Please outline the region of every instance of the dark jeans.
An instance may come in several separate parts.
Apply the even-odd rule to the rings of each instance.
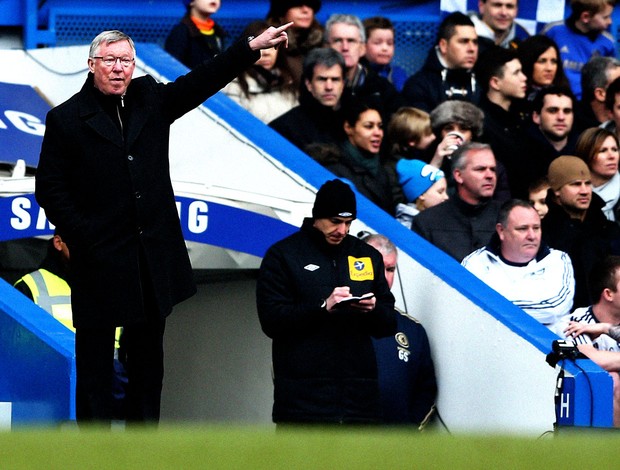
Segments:
[[[160,403],[164,369],[163,338],[165,327],[165,319],[125,326],[121,340],[124,353],[120,359],[124,364],[127,376],[127,386],[125,396],[125,416],[127,421],[142,423],[158,423],[160,415]],[[77,377],[76,396],[76,413],[78,423],[109,422],[115,417],[113,407],[114,359],[114,346],[115,328],[76,328],[76,373]]]

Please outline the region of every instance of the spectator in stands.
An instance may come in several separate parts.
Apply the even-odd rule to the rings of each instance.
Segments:
[[[437,392],[437,386],[434,367],[428,338],[424,328],[416,319],[397,309],[397,326],[395,335],[382,338],[372,338],[377,361],[378,377],[383,423],[388,425],[401,424],[414,424],[422,428],[431,419]],[[398,251],[394,244],[386,237],[377,233],[363,238],[365,242],[377,249],[382,254],[386,280],[390,288],[392,288],[397,264]]]
[[[600,126],[614,133],[620,139],[620,78],[616,78],[609,86],[606,92],[605,105],[610,114],[610,119]]]
[[[514,50],[492,46],[482,55],[477,68],[477,76],[484,93],[480,102],[480,107],[484,113],[484,134],[482,140],[489,143],[498,162],[502,163],[506,170],[511,194],[526,197],[527,184],[522,182],[523,165],[522,152],[520,148],[523,124],[521,115],[514,103],[526,97],[526,77],[522,71],[521,64]],[[488,4],[494,0],[487,0]]]
[[[456,12],[450,14],[444,18],[439,27],[436,46],[430,50],[423,67],[406,81],[402,92],[406,104],[430,112],[436,108],[442,102],[455,99],[467,101],[477,104],[480,97],[480,91],[473,71],[478,55],[478,37],[472,22],[464,13]]]
[[[593,192],[599,196],[604,202],[603,211],[608,220],[620,222],[620,185],[619,162],[620,158],[618,138],[614,133],[602,128],[589,128],[581,134],[576,144],[575,155],[585,161],[590,171]]]
[[[303,80],[305,85],[300,91],[300,104],[273,121],[268,125],[303,151],[307,150],[308,145],[325,144],[339,145],[344,138],[341,100],[344,88],[344,76],[345,64],[343,58],[337,51],[327,48],[318,48],[309,52],[304,62]]]
[[[411,160],[415,159],[425,161],[430,160],[429,151],[436,138],[431,126],[431,120],[429,114],[416,108],[402,107],[392,117],[387,128],[387,154],[385,158],[385,167],[393,181],[398,181],[396,166],[401,159]],[[444,154],[451,154],[453,150],[447,150],[448,146],[463,143],[458,136],[448,135],[443,138],[444,142],[438,146],[434,147],[435,151]],[[396,183],[393,187],[394,200],[396,204],[408,203],[400,185]],[[437,156],[438,161],[443,161],[442,157]]]
[[[358,191],[389,214],[394,215],[395,211],[395,204],[392,193],[392,187],[395,182],[389,179],[389,175],[384,166],[380,154],[384,134],[382,117],[379,109],[373,105],[360,101],[356,101],[349,104],[344,110],[344,130],[346,137],[340,145],[340,157],[336,162],[324,165],[333,173],[353,183]]]
[[[281,115],[298,105],[298,88],[294,83],[292,73],[279,49],[272,48],[261,51],[261,57],[258,61],[243,72],[221,91],[262,121],[267,124]],[[241,37],[257,36],[270,26],[267,22],[258,20],[251,23],[242,32]]]
[[[537,212],[541,220],[545,217],[549,210],[548,203],[547,205],[548,192],[550,188],[547,178],[543,177],[531,183],[528,189],[528,200]]]
[[[470,11],[469,16],[474,24],[480,43],[481,51],[494,45],[509,49],[516,49],[520,43],[530,36],[526,29],[516,22],[515,19],[518,13],[518,0],[479,0],[478,4],[479,14]]]
[[[542,240],[540,216],[530,203],[519,199],[513,199],[504,203],[499,211],[496,229],[488,245],[473,252],[462,261],[462,265],[485,283],[556,334],[563,337],[564,324],[560,321],[570,313],[573,302],[575,283],[571,260],[566,253],[548,247]]]
[[[440,169],[446,174],[449,195],[453,196],[456,186],[453,176],[452,154],[457,148],[465,143],[479,139],[483,133],[484,113],[479,108],[471,103],[459,100],[449,100],[438,105],[431,113],[431,122],[433,131],[439,142],[436,147],[431,148],[434,152],[429,164]],[[510,190],[508,186],[508,179],[504,164],[496,162],[497,183],[493,198],[500,201],[510,199]]]
[[[581,133],[588,128],[598,126],[605,122],[610,118],[610,114],[605,104],[606,98],[606,91],[608,87],[616,78],[620,77],[620,60],[613,57],[592,57],[584,66],[582,70],[581,80],[582,90],[582,99],[577,103],[575,117],[575,123],[574,127],[577,133]]]
[[[539,90],[551,86],[557,86],[568,87],[569,83],[564,72],[558,47],[552,39],[543,35],[534,35],[523,41],[517,50],[518,57],[521,63],[523,72],[527,78],[528,89],[527,94],[527,101],[532,102]]]
[[[364,100],[368,102],[373,101],[375,106],[381,106],[385,120],[389,120],[390,116],[404,104],[401,96],[392,83],[380,76],[370,68],[363,65],[360,61],[364,56],[366,48],[366,38],[364,26],[359,18],[355,15],[335,14],[330,16],[325,25],[325,41],[326,45],[337,51],[343,56],[345,63],[345,99]]]
[[[611,16],[616,0],[570,0],[571,14],[565,21],[554,22],[547,25],[542,33],[553,39],[559,48],[565,72],[569,80],[570,86],[577,99],[582,99],[581,80],[581,70],[592,56],[615,57],[616,53],[614,38],[607,30],[612,21]]]
[[[164,48],[167,52],[189,68],[193,68],[218,54],[222,51],[225,32],[211,17],[219,10],[221,4],[220,0],[182,0],[188,11],[177,25],[173,27],[166,39]]]
[[[412,230],[460,262],[465,256],[488,243],[494,230],[500,203],[492,199],[496,184],[495,161],[491,148],[487,144],[473,142],[462,145],[452,154],[453,177],[457,185],[456,195],[444,202],[421,212],[413,219]]]
[[[163,341],[166,318],[176,304],[192,296],[196,291],[190,262],[180,225],[169,174],[169,129],[172,122],[202,103],[260,57],[259,50],[286,43],[289,24],[267,30],[252,40],[242,39],[210,61],[206,61],[172,83],[159,83],[149,75],[133,79],[136,51],[132,38],[119,31],[104,31],[91,42],[88,61],[89,74],[81,91],[48,113],[37,172],[35,197],[49,219],[60,231],[71,252],[73,323],[76,329],[76,415],[79,424],[96,421],[109,424],[111,419],[114,331],[117,326],[124,326],[123,337],[127,352],[128,391],[127,419],[132,422],[158,423],[163,379]]]
[[[279,423],[368,424],[381,422],[381,412],[376,359],[371,337],[393,336],[396,332],[396,315],[393,296],[387,283],[381,253],[360,240],[348,234],[351,223],[356,217],[356,198],[349,186],[339,180],[331,180],[322,185],[317,193],[311,217],[305,219],[300,230],[270,247],[263,258],[258,276],[256,294],[258,315],[263,332],[272,340],[274,392],[273,421]],[[367,298],[356,300],[364,294],[370,294]]]
[[[425,209],[432,207],[441,203],[448,199],[447,189],[447,185],[444,173],[440,170],[419,160],[402,159],[397,162],[396,168],[399,186],[402,187],[406,202],[397,204],[396,211],[396,219],[408,228],[411,228],[413,218]]]
[[[70,254],[68,247],[56,230],[53,236],[49,241],[47,253],[38,270],[25,275],[14,284],[15,288],[52,316],[63,325],[74,333],[71,303],[71,273],[69,268]],[[120,346],[122,328],[117,328],[115,337],[113,389],[112,408],[112,415],[115,420],[125,420],[125,413],[124,404],[127,380],[127,375],[122,360]]]
[[[611,374],[613,381],[613,423],[615,427],[620,427],[620,305],[619,297],[620,293],[620,256],[609,256],[594,266],[590,275],[590,287],[593,304],[575,310],[570,317],[569,324],[565,331],[567,337],[572,338],[580,352]]]
[[[574,156],[561,156],[554,160],[549,167],[548,179],[553,193],[548,201],[549,212],[542,222],[543,234],[550,247],[566,252],[571,258],[575,275],[576,287],[573,307],[583,307],[590,304],[588,293],[588,275],[595,262],[610,254],[618,254],[618,245],[620,238],[619,226],[608,220],[601,210],[604,204],[601,198],[592,192],[590,171],[583,160]]]
[[[363,23],[365,29],[366,41],[366,53],[362,60],[362,64],[367,66],[382,77],[387,79],[400,93],[407,78],[407,72],[401,67],[392,62],[394,57],[395,49],[395,32],[393,24],[388,18],[382,17],[372,17],[364,20]]]
[[[523,156],[523,179],[526,185],[546,175],[549,165],[553,160],[562,155],[573,155],[578,134],[573,130],[575,101],[573,93],[567,88],[553,86],[541,90],[537,95],[533,103],[531,121],[525,131],[521,148]]]
[[[315,17],[321,8],[322,0],[270,0],[270,8],[267,14],[267,20],[269,24],[285,24],[292,21],[294,24],[289,34],[289,47],[279,51],[292,73],[295,86],[303,86],[302,74],[305,57],[313,49],[321,47],[323,40],[323,28]]]

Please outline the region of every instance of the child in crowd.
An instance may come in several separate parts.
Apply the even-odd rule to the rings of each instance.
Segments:
[[[402,68],[392,63],[395,50],[395,32],[393,24],[388,18],[382,17],[372,17],[363,21],[366,34],[366,50],[365,59],[369,67],[392,83],[396,89],[400,92],[408,76],[406,71]]]
[[[614,37],[607,30],[612,22],[611,17],[616,0],[570,0],[571,14],[565,21],[556,22],[548,24],[542,33],[554,40],[559,49],[564,69],[572,90],[579,101],[582,97],[581,82],[581,70],[592,56],[615,57],[616,53]]]
[[[223,50],[223,41],[225,34],[224,30],[210,17],[220,9],[221,0],[182,0],[188,10],[181,20],[171,31],[166,39],[164,48],[167,52],[189,68],[193,68],[204,61],[212,58]]]
[[[396,168],[399,183],[404,193],[407,204],[400,203],[396,206],[396,216],[397,220],[410,229],[413,218],[420,212],[443,202],[448,199],[447,188],[447,184],[444,173],[440,170],[419,160],[412,160],[402,159],[397,162]]]
[[[528,189],[528,201],[532,204],[542,220],[548,212],[549,208],[546,201],[548,192],[550,186],[548,180],[544,177],[533,182]]]
[[[385,168],[394,183],[398,181],[396,170],[396,164],[401,159],[413,159],[424,160],[427,150],[435,139],[431,126],[430,115],[424,111],[411,107],[401,107],[392,116],[386,130],[386,140],[387,144],[386,151]],[[400,185],[393,184],[393,194],[396,204],[406,202]]]

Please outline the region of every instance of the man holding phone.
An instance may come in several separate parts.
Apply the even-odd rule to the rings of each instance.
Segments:
[[[375,249],[348,233],[351,223],[356,217],[356,199],[351,187],[339,180],[330,180],[320,187],[316,197],[311,217],[305,219],[300,231],[274,244],[264,256],[257,284],[257,309],[263,332],[272,339],[274,386],[273,421],[280,424],[289,423],[359,424],[380,422],[381,418],[376,362],[371,337],[384,337],[395,333],[396,323],[394,300],[385,277],[382,255]],[[350,297],[366,297],[357,300]]]

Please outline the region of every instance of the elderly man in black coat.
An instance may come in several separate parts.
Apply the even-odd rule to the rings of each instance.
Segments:
[[[169,84],[158,83],[149,75],[132,80],[135,64],[135,47],[131,38],[120,31],[104,31],[91,42],[88,61],[89,74],[81,91],[48,113],[36,181],[36,197],[51,222],[61,230],[71,253],[73,319],[76,330],[76,412],[78,421],[110,421],[115,327],[123,325],[128,377],[127,420],[153,423],[159,420],[163,370],[163,339],[165,320],[175,304],[193,295],[196,289],[177,213],[169,171],[169,128],[174,121],[202,103],[260,57],[260,50],[287,43],[287,32],[292,23],[277,28],[271,27],[258,37],[241,40],[226,51]]]

